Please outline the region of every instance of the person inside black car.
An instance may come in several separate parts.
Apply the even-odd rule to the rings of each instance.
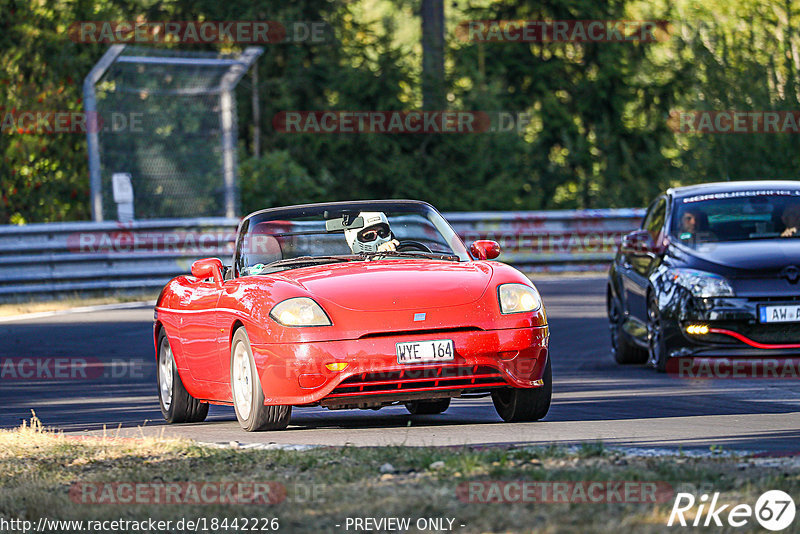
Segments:
[[[683,212],[679,220],[680,221],[679,238],[685,242],[701,242],[716,241],[716,236],[709,229],[708,217],[706,213],[697,209],[688,209]]]
[[[798,235],[798,227],[800,227],[800,204],[788,204],[784,209],[781,216],[781,220],[785,226],[785,228],[781,234],[781,237],[794,237]]]

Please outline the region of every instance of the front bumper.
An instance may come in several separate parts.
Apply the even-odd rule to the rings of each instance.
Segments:
[[[754,298],[736,297],[734,298],[715,298],[695,299],[687,312],[681,314],[666,334],[668,355],[672,357],[693,356],[720,357],[757,357],[792,356],[800,355],[800,322],[790,323],[762,323],[759,319],[759,310],[764,305],[800,305],[800,300],[765,298]],[[686,329],[691,325],[707,326],[707,332],[689,334]]]
[[[470,329],[372,336],[365,336],[360,339],[301,343],[252,345],[253,355],[267,404],[286,404],[299,405],[320,403],[327,406],[370,404],[429,398],[439,398],[488,391],[498,387],[540,387],[548,355],[549,330],[547,326],[529,328],[490,330]],[[438,363],[398,364],[395,344],[401,342],[432,340],[453,339],[455,353],[453,361]],[[329,369],[329,363],[345,367],[338,371]]]

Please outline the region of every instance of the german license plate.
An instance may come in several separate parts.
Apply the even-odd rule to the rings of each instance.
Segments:
[[[397,362],[402,364],[430,362],[449,361],[454,359],[454,345],[452,340],[446,339],[444,340],[433,340],[409,342],[396,343]]]
[[[800,322],[800,305],[769,305],[759,307],[759,319],[761,323],[775,323],[796,322]]]

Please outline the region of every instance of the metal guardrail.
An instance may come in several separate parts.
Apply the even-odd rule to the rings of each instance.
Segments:
[[[198,218],[194,219],[146,220],[124,224],[112,222],[45,223],[20,226],[0,226],[0,300],[17,299],[40,294],[99,292],[121,290],[153,290],[163,287],[172,277],[189,271],[191,263],[200,257],[220,256],[226,264],[231,259],[238,220],[223,218]],[[467,243],[479,239],[492,239],[499,242],[503,251],[499,259],[528,271],[602,270],[611,258],[622,235],[637,227],[643,214],[641,209],[529,212],[464,212],[444,215]]]

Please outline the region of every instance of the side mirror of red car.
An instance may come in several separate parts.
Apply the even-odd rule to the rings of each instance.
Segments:
[[[481,260],[490,260],[498,257],[500,253],[500,247],[497,242],[489,240],[479,240],[472,243],[469,250],[471,255],[475,258]]]
[[[203,280],[207,278],[212,277],[218,287],[222,285],[222,262],[217,258],[204,258],[194,262],[191,267],[191,274],[199,280]]]
[[[645,230],[636,230],[623,236],[620,247],[622,253],[642,256],[647,255],[659,255],[664,251],[652,237],[649,231]]]

